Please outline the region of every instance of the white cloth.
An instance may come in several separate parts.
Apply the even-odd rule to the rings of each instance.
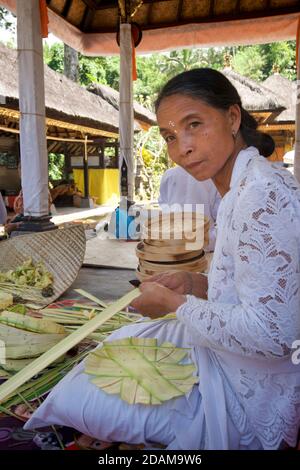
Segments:
[[[242,437],[228,415],[226,422],[227,427],[223,434],[216,433],[213,442],[209,442],[206,423],[206,418],[201,395],[196,384],[188,395],[165,402],[160,406],[129,405],[117,396],[107,394],[90,382],[90,376],[84,373],[84,363],[82,362],[63,378],[54,388],[48,397],[25,425],[25,429],[33,429],[54,424],[63,425],[74,428],[92,437],[108,442],[125,442],[134,444],[145,443],[147,447],[154,443],[165,445],[170,450],[193,450],[210,448],[221,449],[225,448],[236,449],[244,449]],[[124,327],[116,331],[110,336],[109,340],[130,336],[153,337],[158,339],[158,345],[167,340],[181,347],[191,347],[190,333],[183,323],[176,320],[160,321],[152,322],[145,321]],[[214,410],[214,417],[218,420],[218,415],[223,414],[221,407],[217,407],[214,399],[220,380],[216,371],[212,370],[207,375],[208,384],[212,384],[212,403],[211,410]],[[256,438],[245,448],[250,449],[260,449],[260,444]],[[211,361],[208,357],[205,369],[209,369]]]
[[[4,225],[6,223],[7,217],[7,213],[5,205],[3,199],[1,192],[0,195],[0,225]]]
[[[275,168],[260,155],[254,147],[240,152],[234,166],[230,189],[221,202],[217,219],[217,243],[209,275],[208,302],[188,295],[187,302],[177,310],[177,320],[138,323],[122,328],[111,335],[110,339],[130,336],[157,337],[159,342],[170,341],[180,347],[192,347],[191,356],[198,369],[199,382],[187,396],[167,402],[154,410],[152,406],[132,405],[133,410],[117,396],[108,397],[88,381],[81,364],[64,378],[26,424],[27,429],[55,423],[75,426],[84,431],[89,430],[97,439],[133,442],[147,442],[155,437],[171,449],[276,449],[284,442],[295,446],[300,420],[300,366],[292,363],[292,343],[300,337],[300,186],[287,170]],[[71,397],[76,393],[77,399],[72,402]],[[110,412],[116,406],[117,413]]]
[[[210,239],[209,244],[206,248],[206,251],[214,251],[216,234],[215,233],[215,223],[217,216],[218,208],[221,201],[221,197],[211,179],[200,181],[197,180],[182,168],[178,166],[167,170],[163,175],[161,179],[160,188],[159,203],[162,207],[166,205],[170,206],[175,204],[179,206],[178,210],[183,210],[184,204],[192,204],[191,210],[196,211],[196,204],[204,204],[204,214],[208,217],[210,222],[209,239]]]
[[[293,342],[300,337],[300,186],[288,171],[271,165],[252,146],[238,155],[232,175],[230,189],[221,202],[217,220],[217,241],[209,275],[208,302],[189,296],[187,302],[178,309],[177,316],[193,334],[196,351],[208,350],[212,356],[216,367],[227,384],[223,391],[219,391],[218,406],[223,402],[240,432],[248,421],[248,428],[261,442],[265,449],[277,449],[283,440],[290,445],[295,445],[300,422],[300,366],[292,363]],[[199,367],[204,387],[203,366],[200,361]],[[203,397],[203,389],[199,386]]]

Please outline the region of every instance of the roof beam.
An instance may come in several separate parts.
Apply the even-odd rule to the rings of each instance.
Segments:
[[[83,17],[80,24],[80,30],[84,32],[88,30],[92,22],[95,11],[86,6]]]
[[[150,24],[152,12],[152,9],[153,3],[150,3],[148,7],[147,18],[147,24]]]
[[[99,3],[95,4],[94,0],[82,0],[86,5],[89,3],[93,3],[94,5],[94,9],[97,10],[103,10],[107,9],[116,8],[117,10],[118,5],[116,4],[116,0],[103,0]],[[151,5],[156,3],[169,2],[173,0],[143,0],[143,4],[151,4]]]
[[[85,5],[89,8],[93,10],[94,10],[98,9],[97,5],[94,0],[82,0]],[[116,7],[116,4],[114,0],[113,5],[110,5],[110,9],[112,6]]]
[[[87,141],[83,139],[77,139],[65,138],[53,136],[46,136],[47,141],[48,140],[57,141],[67,142],[71,142],[86,143],[84,142],[90,143],[94,143],[94,140],[90,140],[88,139]],[[4,131],[4,132],[16,134],[20,134],[20,133],[19,129],[16,129],[3,126],[0,126],[0,131]]]
[[[240,14],[240,10],[241,2],[240,0],[237,0],[235,11],[235,13]]]
[[[182,10],[183,0],[179,0],[178,2],[177,15],[177,21],[180,21],[182,13]]]
[[[66,18],[68,15],[70,8],[72,4],[72,0],[66,0],[65,3],[65,4],[62,11],[62,16]]]

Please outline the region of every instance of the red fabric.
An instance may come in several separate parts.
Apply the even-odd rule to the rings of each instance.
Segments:
[[[137,76],[136,59],[136,55],[135,51],[134,40],[132,36],[132,79],[133,81],[137,80]]]
[[[18,197],[15,195],[13,196],[6,196],[5,199],[5,203],[7,207],[9,210],[13,210],[14,208],[15,199]]]
[[[46,1],[47,0],[39,0],[40,11],[41,27],[41,32],[42,38],[47,38],[48,36],[48,23],[49,23],[47,6]]]

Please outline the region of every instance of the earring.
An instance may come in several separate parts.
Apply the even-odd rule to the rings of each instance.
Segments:
[[[232,132],[232,136],[235,141],[236,135],[236,131],[233,130]]]

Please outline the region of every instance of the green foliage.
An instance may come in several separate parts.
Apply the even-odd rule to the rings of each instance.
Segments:
[[[106,78],[104,69],[99,58],[88,57],[82,56],[80,53],[79,58],[79,77],[80,83],[86,86],[94,82],[99,83],[106,83]]]
[[[262,45],[260,47],[265,57],[264,79],[273,73],[272,72],[273,67],[278,67],[279,73],[291,80],[296,80],[296,41],[288,41],[284,42],[280,42]]]
[[[44,49],[44,62],[52,69],[57,72],[63,73],[64,69],[64,48],[63,43],[55,43],[51,46],[50,46],[46,43],[45,42]]]
[[[264,73],[265,64],[266,58],[264,53],[261,49],[261,46],[256,45],[252,46],[244,47],[236,53],[233,57],[233,69],[242,75],[253,79],[257,81],[261,81],[265,78]]]
[[[283,42],[271,43],[262,45],[246,46],[240,46],[236,48],[233,48],[233,68],[239,73],[255,80],[262,81],[269,77],[273,73],[275,68],[277,68],[281,74],[291,80],[296,80],[296,41],[281,41]]]
[[[87,86],[92,83],[97,83],[108,84],[113,88],[118,90],[119,84],[119,57],[89,57],[79,54],[79,81],[81,85]],[[54,43],[51,47],[46,43],[44,46],[44,60],[47,65],[55,71],[62,73],[64,72],[64,47],[62,43]]]
[[[50,180],[59,180],[63,178],[63,173],[65,157],[61,154],[49,153],[48,161],[49,177]]]
[[[148,198],[149,200],[157,199],[159,192],[160,180],[161,176],[169,166],[169,160],[165,143],[160,134],[157,126],[149,128],[149,131],[141,133],[140,137],[135,137],[135,154],[137,157],[138,165],[141,164],[142,169],[141,173],[143,184],[143,190],[139,191],[142,199]]]
[[[15,16],[10,13],[9,11],[2,7],[0,7],[0,28],[3,28],[12,32],[16,31],[15,30],[15,19],[14,21]]]

